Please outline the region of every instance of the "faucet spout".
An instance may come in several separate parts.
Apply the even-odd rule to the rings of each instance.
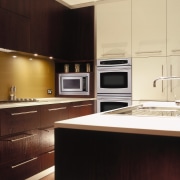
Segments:
[[[180,77],[176,76],[172,76],[168,77],[160,77],[154,80],[153,83],[153,87],[156,87],[156,82],[160,80],[167,80],[180,79]]]

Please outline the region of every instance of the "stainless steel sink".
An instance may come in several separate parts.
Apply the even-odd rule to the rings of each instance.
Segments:
[[[111,112],[107,112],[107,114],[114,114],[125,115],[142,116],[174,116],[172,117],[176,116],[180,116],[180,108],[176,107],[158,107],[154,106],[150,107],[144,107],[141,105],[137,105],[139,106],[133,106],[120,109],[109,111]]]

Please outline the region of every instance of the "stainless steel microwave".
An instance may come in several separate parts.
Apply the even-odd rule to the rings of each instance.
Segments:
[[[90,93],[90,78],[89,73],[61,73],[63,74],[58,74],[58,89],[59,95],[89,95]]]

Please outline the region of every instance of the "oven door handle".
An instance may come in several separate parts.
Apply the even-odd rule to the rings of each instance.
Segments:
[[[131,67],[124,67],[122,68],[97,68],[98,71],[105,72],[110,72],[119,71],[117,72],[121,71],[124,71],[131,70]]]

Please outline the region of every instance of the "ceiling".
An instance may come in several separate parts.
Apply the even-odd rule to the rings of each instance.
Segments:
[[[98,2],[104,1],[106,0],[55,0],[66,6],[70,8],[76,8],[83,7],[87,6],[94,5]]]

